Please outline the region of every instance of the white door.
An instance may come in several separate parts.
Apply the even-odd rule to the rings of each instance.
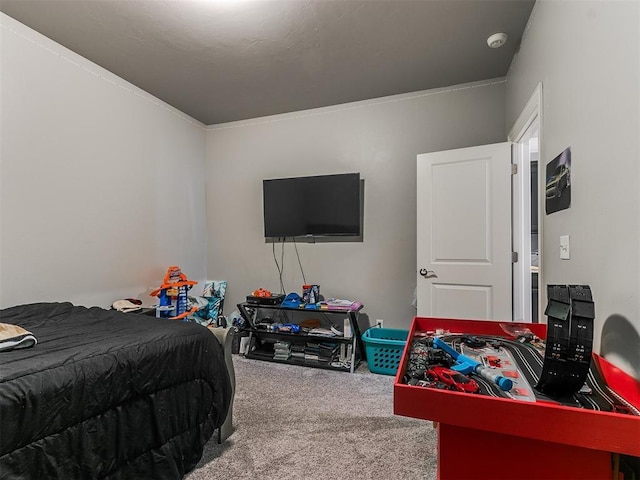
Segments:
[[[448,318],[506,320],[512,320],[511,177],[511,143],[504,143],[417,155],[417,316]]]

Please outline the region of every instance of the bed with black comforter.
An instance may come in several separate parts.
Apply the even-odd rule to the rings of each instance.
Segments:
[[[33,347],[0,353],[0,479],[178,479],[195,466],[201,457],[203,446],[225,419],[232,395],[231,386],[221,347],[213,334],[200,325],[102,309],[74,306],[69,303],[39,303],[0,310],[0,322],[18,325],[33,333],[39,342]]]

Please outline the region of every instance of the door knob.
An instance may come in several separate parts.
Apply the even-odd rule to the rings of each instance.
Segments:
[[[425,277],[426,278],[433,276],[435,276],[435,272],[431,270],[428,270],[424,268],[421,268],[419,272],[421,276]]]

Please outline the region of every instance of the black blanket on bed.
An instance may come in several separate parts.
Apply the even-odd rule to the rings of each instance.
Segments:
[[[200,325],[102,309],[78,307],[67,303],[41,303],[0,310],[1,322],[18,325],[32,332],[38,340],[36,347],[0,353],[0,479],[29,478],[89,479],[94,478],[178,479],[195,466],[202,454],[202,447],[225,418],[231,397],[231,387],[221,347],[212,333]]]

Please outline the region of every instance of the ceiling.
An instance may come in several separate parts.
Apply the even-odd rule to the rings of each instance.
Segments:
[[[506,76],[535,0],[90,0],[0,0],[1,11],[130,82],[207,125],[338,104]],[[497,32],[507,32],[509,40],[503,48],[492,49],[487,46],[486,37]]]

